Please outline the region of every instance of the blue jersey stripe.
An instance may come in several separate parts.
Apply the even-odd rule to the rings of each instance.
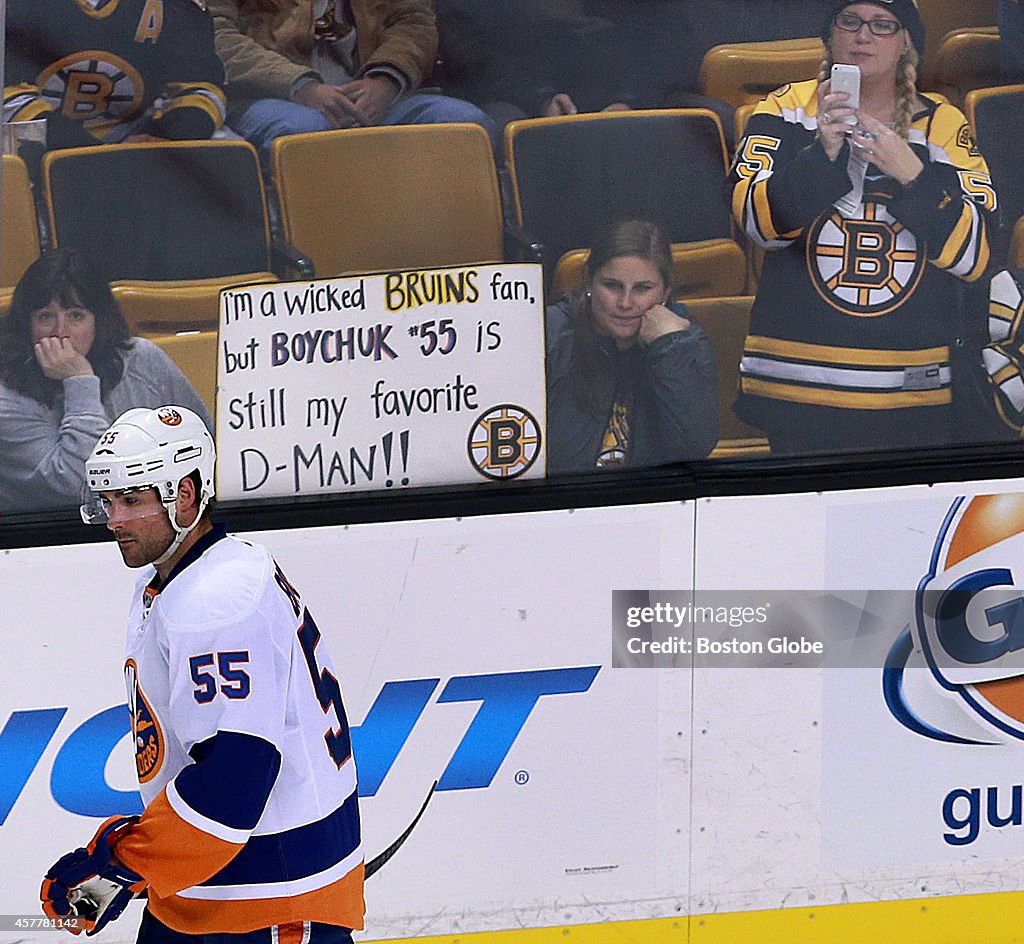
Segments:
[[[242,850],[225,868],[203,883],[203,887],[273,883],[289,881],[317,874],[326,870],[352,853],[360,845],[360,828],[356,791],[333,812],[319,821],[279,833],[263,836],[252,836]]]
[[[175,789],[184,802],[203,817],[237,830],[253,830],[259,821],[280,769],[281,755],[271,743],[253,735],[222,731],[195,746],[189,752],[196,763],[184,768],[174,780]]]

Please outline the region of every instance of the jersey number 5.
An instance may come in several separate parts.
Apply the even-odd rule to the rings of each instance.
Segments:
[[[318,666],[315,651],[321,637],[320,632],[308,610],[304,610],[303,621],[297,633],[311,678],[316,696],[325,714],[332,709],[338,722],[337,730],[330,729],[323,735],[330,755],[339,769],[351,756],[350,738],[339,684],[334,675]]]

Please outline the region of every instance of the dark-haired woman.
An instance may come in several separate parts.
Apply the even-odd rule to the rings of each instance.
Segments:
[[[585,269],[583,290],[548,308],[546,320],[547,362],[548,473],[553,474],[617,467],[640,467],[704,458],[719,438],[716,371],[711,342],[682,305],[670,303],[672,263],[669,243],[657,225],[642,221],[627,221],[608,228],[592,246]]]
[[[130,336],[130,330],[105,281],[86,269],[76,252],[64,249],[45,254],[28,268],[15,290],[10,311],[0,327],[0,512],[34,511],[78,505],[83,481],[84,463],[99,437],[118,415],[130,408],[177,403],[198,413],[212,430],[208,409],[178,367],[152,341]]]
[[[827,51],[818,79],[782,87],[771,94],[752,114],[732,168],[732,212],[750,239],[767,251],[741,364],[741,395],[736,412],[767,431],[773,453],[807,453],[953,443],[957,437],[952,406],[952,354],[965,328],[958,307],[961,285],[981,279],[990,263],[986,220],[997,203],[988,171],[959,109],[916,90],[917,64],[924,45],[924,28],[915,0],[832,1],[823,31]],[[847,93],[831,86],[834,63],[859,73],[859,107],[853,108]],[[983,305],[976,316],[984,323]]]

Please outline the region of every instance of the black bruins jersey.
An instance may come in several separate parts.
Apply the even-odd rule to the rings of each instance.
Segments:
[[[997,205],[990,176],[962,114],[950,105],[926,99],[910,128],[909,144],[925,165],[918,179],[906,188],[857,156],[848,144],[833,163],[816,143],[817,81],[780,87],[755,109],[737,151],[730,174],[733,214],[749,238],[767,252],[741,364],[741,393],[771,400],[853,409],[880,410],[951,403],[950,343],[956,332],[956,280],[976,281],[990,263],[985,220]]]
[[[132,133],[148,133],[171,139],[207,139],[224,121],[223,69],[214,49],[212,19],[200,0],[7,0],[4,121],[22,121],[56,116],[88,132],[94,139],[116,141]]]

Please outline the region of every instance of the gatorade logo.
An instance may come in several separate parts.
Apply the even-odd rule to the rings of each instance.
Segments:
[[[540,451],[541,435],[538,423],[530,413],[521,407],[508,404],[502,404],[489,409],[478,418],[470,431],[467,448],[470,461],[474,468],[487,479],[506,480],[522,475],[532,466]]]
[[[889,313],[901,304],[916,288],[926,265],[924,246],[890,214],[883,203],[866,197],[855,218],[847,218],[836,211],[823,216],[812,227],[807,243],[807,265],[811,280],[820,295],[832,306],[849,315],[863,317],[875,317]]]

